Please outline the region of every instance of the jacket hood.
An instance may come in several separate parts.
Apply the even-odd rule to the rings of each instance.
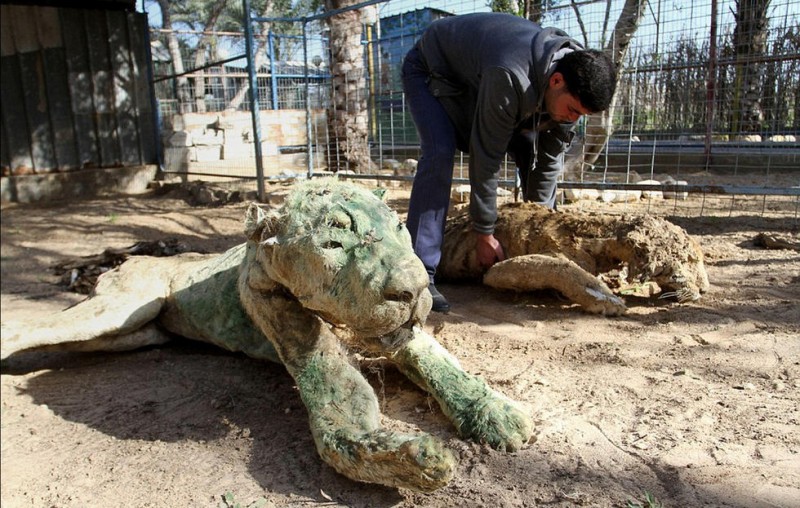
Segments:
[[[564,49],[579,50],[584,48],[578,42],[568,36],[566,32],[557,28],[547,27],[535,34],[532,40],[532,51],[534,66],[533,73],[530,78],[536,89],[540,91],[539,96],[541,100],[554,64],[556,60],[566,53],[559,52]]]

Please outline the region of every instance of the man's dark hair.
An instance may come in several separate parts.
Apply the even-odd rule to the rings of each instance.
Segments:
[[[559,60],[553,72],[559,72],[563,75],[568,92],[577,97],[582,105],[592,113],[597,113],[608,109],[615,91],[617,79],[615,66],[609,57],[604,52],[597,50],[577,50],[567,54]]]

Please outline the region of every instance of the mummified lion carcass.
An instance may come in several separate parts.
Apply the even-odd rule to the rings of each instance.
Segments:
[[[513,203],[499,208],[495,234],[508,259],[487,269],[479,265],[475,252],[475,240],[468,214],[463,214],[448,221],[437,276],[444,280],[482,279],[484,283],[495,288],[522,291],[542,289],[555,289],[590,312],[608,315],[619,315],[626,311],[625,302],[596,276],[615,270],[626,274],[627,281],[633,283],[655,282],[664,298],[674,298],[681,302],[696,300],[710,287],[699,243],[684,230],[664,219],[652,216],[618,216],[573,212],[557,212],[531,203]]]
[[[421,328],[432,306],[426,271],[412,251],[410,236],[396,214],[372,193],[354,186],[330,181],[316,181],[297,186],[279,210],[265,210],[251,204],[244,224],[247,242],[219,255],[182,254],[169,258],[133,257],[100,277],[96,288],[86,300],[58,314],[26,323],[2,323],[2,359],[20,351],[61,347],[74,350],[124,350],[160,342],[165,335],[146,332],[157,324],[174,333],[262,359],[283,363],[294,379],[309,415],[312,434],[321,457],[336,470],[352,479],[428,492],[443,486],[452,478],[456,465],[455,455],[438,439],[426,433],[397,433],[382,426],[376,393],[351,362],[350,351],[384,357],[434,398],[462,436],[504,450],[515,451],[531,440],[534,428],[530,417],[518,405],[459,367],[457,360]]]

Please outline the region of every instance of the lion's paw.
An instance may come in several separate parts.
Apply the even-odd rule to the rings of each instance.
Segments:
[[[617,316],[625,314],[627,310],[624,300],[606,290],[589,287],[586,287],[586,293],[592,297],[593,301],[583,304],[584,309],[588,312],[608,316]]]
[[[341,473],[353,479],[395,487],[400,487],[422,492],[430,492],[446,485],[453,478],[457,464],[456,456],[438,439],[428,434],[412,435],[397,433],[384,429],[379,429],[368,433],[358,435],[345,431],[336,432],[324,438],[323,445],[319,449],[323,459]]]
[[[513,452],[521,449],[524,445],[535,441],[533,422],[529,415],[523,411],[517,404],[503,395],[496,392],[493,392],[474,402],[461,418],[457,428],[463,437],[487,444],[496,449]]]
[[[393,471],[395,478],[399,481],[397,486],[403,486],[422,491],[432,491],[446,485],[453,477],[457,463],[455,456],[442,442],[432,436],[424,435],[416,439],[404,443],[399,450],[399,455],[406,459],[397,461],[411,466],[404,472],[398,468]]]

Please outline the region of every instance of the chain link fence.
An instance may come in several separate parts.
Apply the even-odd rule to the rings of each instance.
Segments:
[[[800,0],[702,0],[695,2],[606,0],[575,2],[525,2],[531,17],[546,26],[559,26],[588,47],[614,50],[615,31],[632,5],[640,6],[632,38],[624,58],[612,125],[598,158],[570,165],[561,185],[563,202],[578,201],[592,207],[602,204],[626,210],[686,214],[772,213],[797,219],[800,196],[800,7]],[[488,10],[485,1],[433,2],[390,0],[334,16],[331,23],[321,16],[254,23],[254,47],[262,136],[261,142],[265,179],[354,169],[354,177],[406,181],[413,178],[414,162],[419,153],[416,131],[406,107],[399,75],[403,57],[427,26],[440,17]],[[198,178],[255,178],[254,137],[250,113],[244,33],[172,31],[151,31],[157,96],[160,107],[166,171]],[[466,197],[468,154],[461,154],[454,169],[454,197]],[[337,28],[358,36],[358,55],[342,55],[343,36]],[[508,159],[502,169],[503,185],[512,193],[517,180],[514,162]],[[352,138],[364,137],[370,158],[353,163]],[[580,121],[577,132],[591,142],[591,118]],[[570,160],[584,161],[579,142],[571,148]],[[180,48],[181,63],[176,67],[174,47]]]

